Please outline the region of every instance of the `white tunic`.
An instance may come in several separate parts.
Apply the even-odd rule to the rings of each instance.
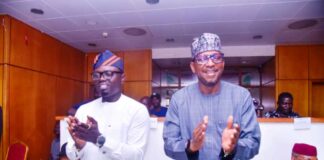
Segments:
[[[91,142],[86,142],[86,145],[79,152],[75,147],[73,139],[69,139],[66,149],[67,154],[70,159],[95,160],[110,160],[114,159],[123,160],[142,160],[143,158],[149,132],[149,116],[146,107],[140,103],[122,94],[118,101],[114,102],[102,102],[102,98],[99,98],[81,106],[77,111],[76,116],[80,121],[85,123],[87,120],[87,115],[93,117],[98,123],[99,132],[107,139],[104,146],[100,148]]]

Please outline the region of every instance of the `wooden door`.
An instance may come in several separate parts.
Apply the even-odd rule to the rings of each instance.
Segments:
[[[276,59],[277,79],[308,79],[308,50],[309,52],[308,46],[281,46],[277,47]]]
[[[324,79],[324,45],[315,45],[317,46],[312,46],[310,47],[309,60],[309,79]]]
[[[311,115],[309,116],[316,117],[324,117],[324,82],[313,82],[311,88],[310,103],[311,109],[310,107]]]

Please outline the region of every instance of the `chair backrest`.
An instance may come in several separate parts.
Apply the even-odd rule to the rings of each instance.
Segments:
[[[24,143],[19,141],[17,142],[16,142],[10,145],[9,146],[7,153],[6,160],[26,160],[27,158],[27,154],[29,149],[27,145]]]

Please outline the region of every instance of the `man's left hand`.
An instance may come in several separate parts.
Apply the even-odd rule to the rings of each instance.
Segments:
[[[229,117],[227,121],[227,125],[222,134],[222,147],[224,151],[225,154],[230,154],[234,149],[236,145],[239,138],[240,130],[240,128],[238,124],[233,124],[233,116],[229,116]]]
[[[80,138],[80,139],[91,142],[95,144],[96,144],[98,136],[100,136],[101,135],[98,129],[98,125],[97,121],[93,118],[89,116],[86,117],[88,118],[86,123],[79,123],[75,128],[74,132],[76,137]]]

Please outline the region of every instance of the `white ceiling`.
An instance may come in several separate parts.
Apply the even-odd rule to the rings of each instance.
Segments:
[[[324,43],[324,0],[160,0],[160,3],[153,5],[148,4],[143,0],[0,0],[0,13],[6,13],[68,44],[85,52],[96,51],[101,51],[105,49],[116,50],[125,50],[151,48],[189,47],[193,38],[204,32],[211,32],[219,34],[221,38],[223,46],[244,45],[269,45],[293,43],[303,44],[306,43]],[[290,30],[287,26],[292,22],[303,19],[315,19],[319,22],[316,26],[300,30]],[[123,30],[130,27],[138,27],[143,29],[148,33],[143,36],[131,36],[124,34]],[[44,11],[44,15],[36,15],[30,12],[31,8],[38,8]],[[262,35],[264,38],[256,40],[251,38],[255,35]],[[101,35],[104,31],[109,33],[107,39]],[[166,38],[173,38],[175,42],[166,42]],[[87,43],[96,43],[97,47],[90,47]],[[87,21],[95,22],[97,25],[88,25]]]

